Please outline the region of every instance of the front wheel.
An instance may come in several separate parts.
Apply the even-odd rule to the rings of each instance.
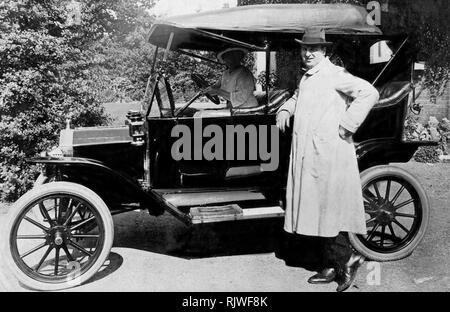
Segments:
[[[392,166],[377,166],[368,169],[361,173],[361,179],[366,217],[367,235],[349,234],[350,242],[354,248],[369,259],[377,261],[389,261],[401,259],[411,254],[424,237],[429,220],[430,210],[429,200],[424,189],[414,176],[400,168]]]
[[[55,290],[69,288],[82,284],[90,278],[99,270],[106,260],[112,247],[114,232],[112,217],[108,208],[102,199],[91,190],[78,184],[67,182],[52,182],[34,188],[19,199],[11,208],[7,228],[8,243],[4,253],[8,266],[19,281],[29,288],[40,290]]]

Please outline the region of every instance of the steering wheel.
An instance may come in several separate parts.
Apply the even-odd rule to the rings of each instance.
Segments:
[[[208,87],[209,85],[205,79],[200,75],[199,74],[191,73],[191,78],[196,85],[201,89],[204,89]],[[211,101],[215,104],[217,105],[220,104],[220,100],[218,96],[216,95],[214,95],[214,96],[207,93],[203,94]]]

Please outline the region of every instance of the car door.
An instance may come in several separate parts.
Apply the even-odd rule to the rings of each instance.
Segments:
[[[281,185],[286,182],[284,180],[290,148],[290,133],[284,134],[280,132],[276,126],[276,118],[275,113],[268,114],[262,113],[260,114],[250,114],[233,116],[233,124],[236,132],[234,144],[235,157],[229,161],[227,171],[224,178],[228,181],[235,181],[245,185],[252,186],[252,185],[267,186]],[[240,143],[239,135],[242,141],[243,134],[245,134],[245,144]]]

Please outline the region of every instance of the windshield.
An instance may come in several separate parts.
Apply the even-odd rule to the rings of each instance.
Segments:
[[[143,107],[144,111],[148,112],[147,117],[172,117],[177,109],[180,109],[187,103],[197,96],[198,97],[190,106],[191,109],[201,110],[206,109],[218,109],[226,107],[226,102],[223,98],[219,105],[213,103],[205,96],[198,96],[198,93],[203,89],[220,81],[222,73],[225,68],[223,64],[219,63],[214,52],[206,51],[189,51],[193,55],[188,55],[174,51],[161,51],[159,57],[154,73],[149,79],[147,97],[146,95]],[[201,76],[205,83],[204,87],[197,85],[191,77],[194,75]],[[202,59],[195,57],[199,55]]]

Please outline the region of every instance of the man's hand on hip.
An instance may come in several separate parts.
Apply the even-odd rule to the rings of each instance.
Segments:
[[[353,134],[353,133],[348,130],[345,128],[341,126],[339,126],[339,135],[342,139],[347,141],[350,140]]]

